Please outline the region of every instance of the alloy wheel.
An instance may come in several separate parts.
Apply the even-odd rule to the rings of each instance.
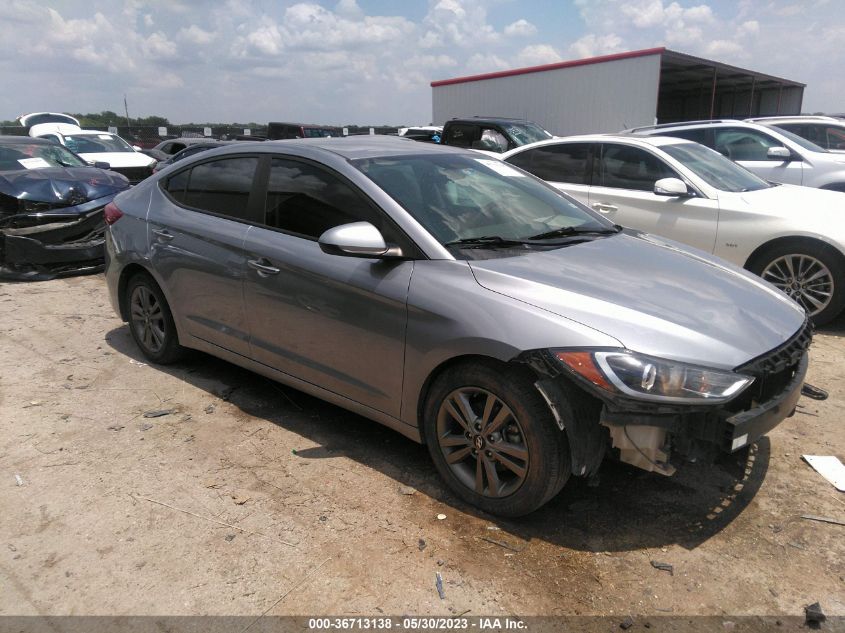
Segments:
[[[522,427],[510,407],[492,392],[477,387],[463,387],[453,391],[442,401],[437,415],[436,428],[438,443],[447,465],[456,478],[464,485],[479,495],[496,498],[508,496],[520,488],[527,476],[529,464],[529,453]]]
[[[834,279],[833,275],[827,266],[817,258],[803,254],[787,254],[774,260],[767,265],[762,272],[762,278],[776,286],[796,301],[812,316],[822,312],[830,303],[834,294]]]
[[[135,331],[137,340],[143,343],[149,353],[156,354],[161,350],[165,342],[165,317],[160,304],[154,294],[146,286],[140,285],[134,288],[130,300],[130,309],[132,326]]]

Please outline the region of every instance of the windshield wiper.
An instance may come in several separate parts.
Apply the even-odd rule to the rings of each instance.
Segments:
[[[527,240],[543,240],[574,235],[597,235],[618,233],[623,227],[614,224],[613,228],[595,229],[586,229],[578,227],[563,227],[528,237]]]
[[[445,247],[455,246],[475,248],[488,247],[505,247],[521,245],[530,243],[528,240],[505,238],[493,235],[491,236],[469,237],[451,241],[444,244]]]

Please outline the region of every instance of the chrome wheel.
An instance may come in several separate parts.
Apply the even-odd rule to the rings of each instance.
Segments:
[[[816,315],[829,306],[834,295],[834,277],[829,268],[820,260],[808,255],[800,254],[788,254],[777,258],[768,264],[762,271],[762,278],[776,286],[800,304],[810,316]]]
[[[131,326],[135,333],[137,341],[143,345],[148,353],[153,354],[159,353],[165,344],[165,329],[166,325],[165,316],[162,307],[154,294],[144,285],[138,285],[133,289],[130,299],[130,312]]]
[[[449,469],[462,484],[480,496],[496,498],[511,495],[521,487],[527,476],[529,464],[529,453],[522,427],[511,409],[496,395],[484,389],[472,387],[462,387],[451,392],[440,404],[436,421],[436,430],[439,447]]]

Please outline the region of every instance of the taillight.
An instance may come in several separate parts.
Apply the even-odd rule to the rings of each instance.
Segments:
[[[116,206],[114,202],[109,202],[104,209],[104,217],[106,225],[112,225],[123,216],[123,212]]]

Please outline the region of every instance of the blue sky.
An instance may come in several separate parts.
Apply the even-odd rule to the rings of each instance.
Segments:
[[[62,0],[58,1],[6,0],[0,21],[0,74],[5,80],[0,96],[0,119],[11,119],[24,112],[49,110],[71,112],[122,111],[125,92],[132,116],[164,115],[174,123],[297,120],[330,124],[423,124],[431,121],[431,80],[659,46],[807,83],[804,111],[845,112],[845,16],[840,0],[754,0],[691,2],[680,0],[219,0]]]

